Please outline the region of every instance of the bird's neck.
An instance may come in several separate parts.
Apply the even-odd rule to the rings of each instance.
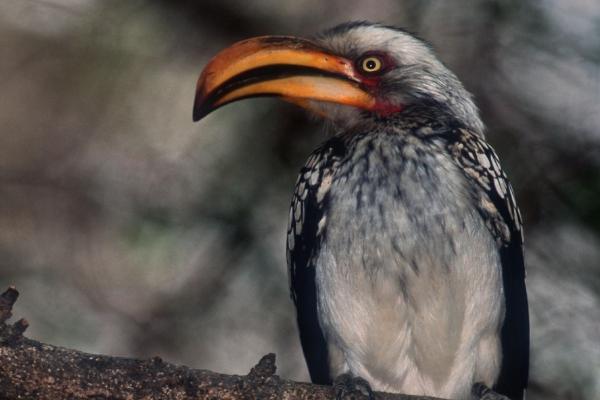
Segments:
[[[437,134],[449,128],[464,128],[483,137],[483,126],[477,114],[468,117],[458,115],[447,105],[431,102],[421,102],[406,106],[402,111],[392,114],[383,115],[375,113],[364,113],[362,117],[349,126],[338,125],[336,130],[339,137],[351,138],[366,132],[386,132],[403,136],[410,134],[420,136],[428,135],[426,133]]]

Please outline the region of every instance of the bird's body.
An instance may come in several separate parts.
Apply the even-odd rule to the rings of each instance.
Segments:
[[[491,232],[510,228],[499,219],[487,218],[486,204],[491,203],[489,191],[494,190],[494,178],[504,185],[503,199],[515,210],[513,197],[491,149],[475,135],[438,108],[416,107],[404,111],[401,118],[391,118],[375,132],[346,132],[329,140],[312,155],[301,172],[292,203],[288,236],[288,259],[294,300],[298,308],[299,324],[308,359],[315,358],[311,370],[313,379],[324,384],[345,371],[363,377],[377,390],[451,398],[468,398],[473,382],[482,382],[491,387],[500,374],[502,345],[499,333],[504,316],[502,266],[498,248],[502,239]],[[487,173],[478,171],[485,183],[466,173],[457,157],[467,156],[470,150],[474,156],[470,163],[489,166]]]
[[[521,220],[510,185],[494,152],[485,141],[482,124],[473,101],[458,79],[435,56],[428,45],[403,30],[361,22],[340,25],[311,41],[288,37],[261,37],[237,43],[214,58],[200,77],[194,114],[197,119],[227,102],[258,95],[279,95],[333,121],[334,135],[312,154],[301,171],[293,197],[287,239],[287,253],[292,297],[296,306],[301,342],[313,382],[330,385],[340,374],[365,378],[375,390],[435,396],[451,399],[467,399],[480,383],[516,400],[523,398],[527,382],[529,331],[522,248]]]

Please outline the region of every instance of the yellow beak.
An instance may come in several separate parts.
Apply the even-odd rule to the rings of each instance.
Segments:
[[[245,98],[261,96],[279,96],[287,100],[307,107],[310,100],[338,103],[365,109],[372,109],[376,102],[374,97],[363,88],[360,77],[355,73],[353,62],[345,58],[333,55],[308,40],[284,36],[263,36],[239,42],[217,54],[203,70],[198,81],[194,105],[193,118],[196,122],[212,111],[226,104]]]

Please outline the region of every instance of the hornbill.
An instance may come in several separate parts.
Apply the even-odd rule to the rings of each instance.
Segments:
[[[437,59],[429,45],[402,29],[364,22],[351,22],[333,28],[310,40],[284,36],[263,36],[242,41],[220,52],[207,64],[198,81],[194,110],[194,121],[230,102],[254,96],[276,96],[300,105],[332,122],[336,133],[313,152],[299,174],[290,210],[287,251],[292,300],[296,305],[300,339],[313,383],[335,384],[339,396],[354,390],[375,390],[461,399],[490,394],[488,387],[512,399],[523,399],[528,377],[529,328],[522,241],[522,222],[512,189],[493,149],[485,142],[484,127],[472,98],[454,74]]]

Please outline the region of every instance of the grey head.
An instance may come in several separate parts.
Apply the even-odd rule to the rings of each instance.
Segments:
[[[393,110],[396,106],[400,109],[413,105],[426,104],[435,107],[444,107],[454,118],[482,137],[484,127],[471,95],[464,87],[457,77],[437,58],[429,44],[406,31],[398,28],[367,22],[351,22],[339,25],[324,32],[315,38],[319,44],[333,53],[354,60],[358,64],[365,62],[370,56],[374,56],[383,63],[380,70],[373,74],[373,79],[377,81],[372,90],[377,91],[376,96],[386,101]],[[366,115],[359,109],[332,103],[322,103],[317,106],[321,109],[321,113],[345,127],[359,123]]]

